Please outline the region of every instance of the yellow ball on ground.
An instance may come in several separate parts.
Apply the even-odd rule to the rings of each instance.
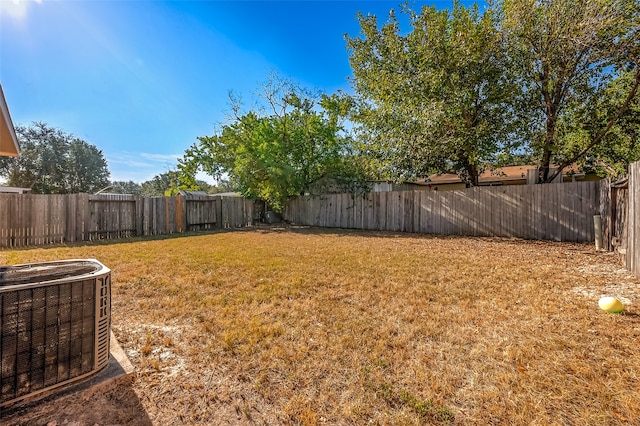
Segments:
[[[623,311],[623,306],[621,302],[617,298],[613,297],[602,297],[599,301],[599,307],[603,310],[609,313],[619,313]]]

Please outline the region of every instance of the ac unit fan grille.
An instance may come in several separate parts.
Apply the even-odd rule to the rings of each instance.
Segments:
[[[0,293],[0,317],[2,321],[2,330],[0,336],[0,359],[1,363],[0,388],[0,405],[80,377],[106,365],[109,355],[110,297],[109,275],[105,277],[67,282]]]
[[[104,278],[97,280],[97,292],[99,292],[99,296],[97,305],[98,309],[97,322],[96,348],[97,360],[96,359],[97,368],[100,368],[108,363],[110,346],[110,323],[111,317],[110,312],[111,308],[110,291],[110,276],[108,275]]]

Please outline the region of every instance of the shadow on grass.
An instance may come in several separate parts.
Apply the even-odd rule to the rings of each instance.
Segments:
[[[266,233],[290,233],[308,235],[332,235],[338,237],[355,236],[367,238],[398,239],[452,240],[461,239],[473,239],[487,241],[494,241],[515,242],[532,245],[561,244],[567,244],[572,246],[587,247],[593,246],[593,243],[559,242],[548,240],[539,240],[510,237],[484,236],[470,236],[454,234],[431,234],[412,232],[380,230],[367,230],[347,228],[330,228],[296,225],[281,224],[277,225],[262,225],[255,227],[249,229],[251,230]],[[594,256],[600,253],[593,251]]]
[[[523,244],[544,245],[549,243],[577,245],[586,247],[592,245],[591,243],[563,243],[541,240],[529,240],[517,238],[501,237],[473,237],[454,234],[427,234],[396,231],[367,230],[344,228],[330,228],[296,225],[291,225],[286,223],[276,224],[265,224],[261,224],[240,228],[231,228],[200,231],[190,231],[183,233],[165,234],[159,235],[95,240],[91,241],[71,242],[34,246],[0,248],[0,252],[15,251],[27,251],[36,248],[45,250],[67,247],[108,246],[141,242],[170,240],[196,237],[209,235],[235,233],[287,234],[314,235],[331,235],[337,237],[350,237],[355,236],[367,238],[398,239],[458,239],[462,238],[469,239],[478,239],[488,241],[516,241]]]
[[[223,229],[219,229],[203,231],[190,231],[183,233],[168,234],[122,238],[102,239],[88,241],[55,243],[43,245],[39,245],[15,247],[0,247],[0,252],[19,251],[28,251],[36,248],[45,250],[50,249],[56,249],[68,247],[80,247],[103,246],[137,243],[137,242],[160,241],[187,238],[207,235],[246,232],[253,232],[257,229],[254,227],[244,227],[246,228]]]
[[[0,252],[15,251],[27,251],[35,248],[47,250],[68,247],[78,247],[107,246],[143,242],[172,240],[210,235],[234,233],[290,234],[317,235],[351,236],[356,235],[365,237],[380,238],[454,238],[458,236],[449,236],[370,230],[363,230],[340,228],[328,228],[301,226],[295,226],[283,223],[284,224],[262,224],[240,228],[231,228],[200,231],[190,231],[182,233],[167,234],[124,238],[102,239],[88,241],[57,243],[33,246],[5,247],[0,248]]]
[[[70,420],[79,425],[112,424],[138,426],[152,426],[152,422],[148,416],[145,409],[130,383],[121,383],[101,390],[87,393],[86,391],[54,393],[42,399],[24,404],[13,406],[0,410],[0,424],[33,425],[64,425]]]
[[[282,224],[276,224],[272,225],[261,225],[251,228],[251,230],[262,233],[266,233],[283,234],[288,233],[306,235],[332,235],[337,237],[346,236],[358,236],[372,238],[405,238],[410,239],[421,238],[430,239],[453,238],[459,238],[459,235],[443,235],[416,233],[397,231],[365,230],[359,229],[309,226]]]

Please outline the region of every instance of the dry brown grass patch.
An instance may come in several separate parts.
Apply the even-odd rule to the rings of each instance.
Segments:
[[[95,257],[113,270],[113,329],[140,373],[135,388],[151,419],[158,424],[266,423],[321,424],[626,424],[640,418],[640,319],[635,304],[640,294],[639,282],[620,269],[614,256],[594,253],[592,246],[493,239],[449,238],[383,233],[299,229],[283,231],[229,232],[170,239],[0,252],[0,263],[17,263],[65,258]],[[601,294],[614,292],[628,302],[625,315],[608,315],[598,310],[597,301]]]

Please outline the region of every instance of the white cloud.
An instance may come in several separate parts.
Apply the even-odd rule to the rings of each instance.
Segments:
[[[6,13],[12,18],[20,20],[25,18],[27,14],[28,9],[30,5],[31,0],[0,0],[0,16]],[[33,0],[35,3],[42,4],[42,0]]]
[[[111,154],[105,153],[111,175],[111,180],[124,181],[132,181],[140,183],[151,179],[155,176],[176,168],[177,160],[182,155],[123,151]]]
[[[138,168],[149,168],[153,167],[153,164],[149,162],[139,161],[135,156],[126,154],[117,154],[113,155],[107,155],[106,158],[109,166],[115,165],[113,164],[120,165]]]
[[[169,161],[172,162],[177,162],[177,159],[182,157],[182,155],[180,154],[160,154],[144,153],[140,153],[139,155],[146,159],[153,161],[160,162],[165,162]]]
[[[128,152],[126,151],[113,154],[105,154],[111,174],[111,180],[116,181],[132,181],[140,183],[150,180],[155,176],[177,168],[177,159],[183,155],[171,154],[162,154],[138,152]],[[200,172],[196,175],[196,179],[202,180],[211,184],[216,182],[210,175]]]
[[[119,164],[134,167],[157,168],[159,164],[171,168],[175,166],[180,155],[170,154],[160,154],[139,152],[139,153],[123,151],[119,153],[111,154],[107,154],[106,157],[109,164]]]
[[[26,1],[12,0],[0,0],[0,16],[6,14],[10,17],[16,19],[23,19],[26,15],[27,9],[27,5]]]

